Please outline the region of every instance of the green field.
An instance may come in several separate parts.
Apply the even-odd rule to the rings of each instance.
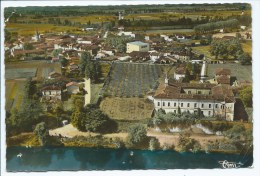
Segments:
[[[206,46],[200,46],[192,47],[192,50],[196,52],[197,53],[206,55],[204,56],[211,59],[215,59],[215,56],[211,55],[210,50],[210,45]]]
[[[213,78],[214,76],[214,72],[216,68],[226,68],[231,70],[231,76],[235,76],[238,80],[245,80],[252,81],[252,66],[248,65],[244,65],[233,63],[227,63],[223,64],[208,64],[208,76]]]
[[[17,108],[17,109],[21,106],[23,97],[24,95],[24,89],[25,81],[17,81],[9,80],[11,81],[6,81],[6,110],[11,110],[13,108]]]
[[[59,32],[74,31],[81,30],[80,28],[71,26],[56,26],[52,24],[28,24],[10,23],[6,23],[6,24],[5,28],[11,31],[12,32],[16,32],[20,35],[25,36],[30,36],[34,35],[36,30],[37,30],[41,33],[50,32]]]

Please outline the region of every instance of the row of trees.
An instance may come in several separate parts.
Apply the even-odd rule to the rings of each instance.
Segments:
[[[193,19],[183,16],[181,17],[176,20],[173,20],[166,16],[162,16],[161,19],[157,20],[153,19],[154,20],[148,20],[138,19],[132,18],[132,20],[128,19],[120,20],[118,22],[119,25],[122,25],[126,27],[138,27],[143,26],[147,27],[162,26],[168,26],[181,25],[185,26],[192,27],[197,24],[201,24],[206,23],[209,21],[209,17],[205,18],[200,18],[202,19],[197,18],[196,20],[191,20]]]
[[[237,28],[239,24],[239,21],[236,19],[231,19],[229,20],[224,21],[212,22],[208,23],[195,26],[194,29],[196,32],[203,33],[213,31],[218,29],[231,28]]]
[[[201,118],[199,114],[192,114],[188,112],[181,113],[180,108],[178,108],[178,112],[176,113],[171,112],[167,113],[162,109],[158,109],[160,110],[156,111],[155,116],[150,120],[152,120],[150,124],[149,125],[160,127],[161,126],[165,126],[168,128],[177,127],[184,128],[188,127],[193,124],[194,124],[196,119],[202,118],[202,114],[201,113]]]

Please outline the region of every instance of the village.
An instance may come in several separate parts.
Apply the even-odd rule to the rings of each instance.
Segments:
[[[117,148],[125,147],[131,148],[157,150],[162,149],[166,150],[173,149],[180,151],[206,151],[235,152],[240,149],[239,142],[247,143],[252,134],[252,92],[252,55],[247,44],[252,42],[252,32],[251,27],[232,21],[232,27],[218,28],[211,33],[201,32],[183,34],[178,32],[169,34],[162,33],[157,34],[141,33],[129,30],[124,24],[125,13],[118,11],[113,26],[109,23],[103,27],[88,26],[80,29],[80,34],[75,34],[68,32],[43,32],[35,25],[34,35],[22,36],[11,32],[7,32],[10,39],[5,41],[5,53],[6,101],[7,145],[17,145],[32,146],[43,145],[100,147]],[[245,14],[241,10],[240,17]],[[210,48],[206,51],[201,47]],[[136,137],[136,130],[140,136]]]

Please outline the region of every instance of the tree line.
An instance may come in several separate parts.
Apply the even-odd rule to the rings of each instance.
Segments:
[[[204,24],[198,25],[194,27],[195,32],[203,33],[213,31],[218,29],[231,28],[237,28],[239,24],[239,21],[236,19],[228,19],[230,20],[223,21],[211,22]]]

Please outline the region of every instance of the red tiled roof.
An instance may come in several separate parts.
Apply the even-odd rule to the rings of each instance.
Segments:
[[[231,75],[231,73],[230,69],[222,68],[216,68],[215,71],[215,75]]]

